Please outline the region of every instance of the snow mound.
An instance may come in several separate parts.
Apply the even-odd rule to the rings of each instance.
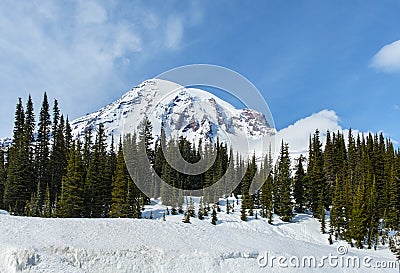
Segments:
[[[6,216],[10,214],[8,212],[4,210],[0,210],[0,216]]]

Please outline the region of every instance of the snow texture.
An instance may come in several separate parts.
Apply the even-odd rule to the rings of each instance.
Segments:
[[[294,255],[300,257],[313,255],[318,258],[328,254],[337,255],[337,248],[339,244],[349,248],[347,255],[358,257],[370,256],[373,263],[377,261],[394,261],[394,257],[386,247],[379,247],[377,251],[352,249],[343,242],[336,242],[332,245],[328,244],[327,236],[320,233],[320,223],[309,215],[299,214],[295,216],[292,223],[284,223],[275,216],[274,225],[269,225],[265,219],[252,217],[246,222],[241,221],[239,209],[234,198],[230,198],[230,202],[235,203],[234,213],[225,214],[225,200],[219,200],[222,212],[218,214],[217,226],[212,225],[209,217],[201,221],[193,217],[190,224],[182,223],[183,215],[167,216],[165,222],[161,219],[166,208],[154,200],[142,215],[148,218],[151,210],[154,219],[50,219],[9,216],[1,212],[0,217],[0,272],[32,272],[104,273],[135,272],[399,272],[395,269],[335,268],[281,268],[275,263],[274,267],[260,267],[257,258],[266,252],[270,255],[290,257]]]
[[[83,140],[84,134],[90,127],[94,132],[98,124],[103,124],[107,135],[113,135],[117,139],[124,133],[138,130],[137,126],[128,127],[132,124],[138,125],[143,116],[148,116],[153,126],[153,134],[159,137],[161,130],[163,124],[167,137],[185,137],[190,141],[197,144],[199,139],[213,141],[218,138],[244,155],[251,154],[255,151],[261,155],[267,151],[268,144],[265,140],[276,133],[274,128],[271,128],[265,117],[262,113],[249,109],[238,109],[209,92],[194,88],[185,88],[177,84],[168,81],[157,79],[152,79],[144,82],[138,86],[133,88],[116,101],[95,112],[70,122],[75,137]]]

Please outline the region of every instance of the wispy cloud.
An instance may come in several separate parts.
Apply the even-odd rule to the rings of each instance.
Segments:
[[[183,25],[183,21],[181,17],[177,16],[171,16],[168,20],[166,30],[166,44],[169,48],[173,48],[174,49],[178,48],[181,42],[183,35],[184,28]]]
[[[92,1],[80,1],[78,4],[78,11],[76,15],[77,20],[81,22],[82,24],[99,23],[103,23],[108,20],[107,19],[107,12],[104,7],[97,3]]]
[[[400,72],[400,40],[398,40],[390,44],[383,46],[376,54],[373,58],[370,66],[380,71],[386,72],[389,73]]]
[[[30,2],[0,1],[0,91],[2,98],[0,102],[0,115],[7,118],[0,126],[1,135],[10,133],[12,126],[12,114],[17,96],[25,97],[30,92],[39,104],[42,92],[47,91],[53,96],[60,99],[64,111],[75,117],[108,103],[110,99],[110,92],[127,90],[132,86],[125,86],[127,81],[126,74],[132,75],[150,57],[173,50],[178,50],[184,41],[185,28],[192,26],[193,22],[185,23],[190,17],[191,9],[175,12],[176,16],[172,17],[165,16],[168,6],[162,10],[137,2],[74,1],[62,2],[42,0]],[[194,17],[199,17],[199,10],[193,11]],[[86,102],[77,107],[79,101]]]

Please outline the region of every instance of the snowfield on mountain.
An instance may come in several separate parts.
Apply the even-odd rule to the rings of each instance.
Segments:
[[[232,145],[234,149],[244,155],[256,151],[260,156],[267,153],[270,139],[277,131],[269,124],[274,122],[268,120],[264,114],[251,109],[237,109],[232,105],[209,92],[195,88],[185,88],[175,83],[158,79],[153,79],[145,81],[127,92],[118,100],[93,113],[77,119],[71,122],[72,134],[77,138],[83,139],[85,131],[90,128],[95,130],[99,124],[103,124],[105,131],[108,136],[114,135],[117,140],[122,134],[138,131],[137,125],[144,116],[148,116],[153,126],[153,134],[159,137],[163,124],[167,137],[178,137],[182,136],[194,143],[198,143],[199,139],[216,141],[218,139]]]

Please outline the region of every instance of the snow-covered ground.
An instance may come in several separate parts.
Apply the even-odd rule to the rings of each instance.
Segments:
[[[225,214],[225,201],[221,200],[222,212],[218,213],[218,222],[216,226],[212,225],[209,217],[201,221],[192,217],[190,224],[182,223],[182,215],[173,216],[169,215],[163,220],[164,207],[156,203],[147,207],[143,215],[148,218],[151,210],[154,219],[46,219],[9,216],[4,211],[0,213],[0,272],[94,272],[98,273],[117,272],[399,272],[398,263],[396,269],[365,268],[364,264],[366,258],[371,266],[395,261],[394,257],[386,247],[380,247],[377,251],[369,250],[359,250],[348,247],[345,242],[335,242],[333,246],[328,244],[327,236],[320,233],[320,225],[317,220],[306,214],[297,214],[291,223],[284,223],[275,217],[273,225],[269,225],[265,219],[250,217],[248,222],[241,222],[239,209],[236,204],[234,213]],[[323,256],[337,256],[338,267],[329,266],[329,260],[325,259],[325,266],[292,268],[291,264],[296,262],[296,256],[302,265],[303,256],[315,256],[318,265]],[[340,260],[360,259],[360,268],[341,266]],[[337,251],[339,245],[341,251],[348,249],[348,253],[340,256]],[[278,260],[288,266],[284,268],[279,266]],[[259,266],[267,261],[270,263],[264,267]],[[281,256],[289,260],[283,261]]]

